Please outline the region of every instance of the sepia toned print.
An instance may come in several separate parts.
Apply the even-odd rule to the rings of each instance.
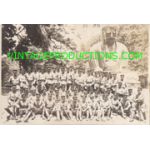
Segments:
[[[149,25],[106,25],[96,24],[90,25],[86,24],[82,25],[44,24],[7,24],[1,25],[2,31],[1,44],[2,48],[1,57],[1,91],[0,114],[0,123],[3,124],[107,124],[149,124],[149,84],[148,80],[149,46]]]

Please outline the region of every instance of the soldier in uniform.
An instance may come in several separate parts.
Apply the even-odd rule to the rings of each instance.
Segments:
[[[31,72],[31,68],[28,68],[28,71],[25,75],[29,85],[29,88],[30,90],[33,84],[34,78],[34,74],[35,73]]]
[[[90,71],[88,71],[88,75],[86,80],[86,84],[88,91],[92,91],[93,90],[94,80],[93,76],[91,75]]]
[[[8,83],[10,84],[10,88],[12,86],[16,86],[16,89],[19,90],[20,90],[19,87],[19,81],[17,69],[14,69],[13,71],[13,75],[11,76],[10,77],[8,81]]]
[[[56,88],[58,89],[60,86],[60,81],[61,75],[60,68],[59,65],[56,69],[56,76],[55,74],[56,78],[55,76],[56,84]]]
[[[118,94],[115,94],[112,102],[112,111],[118,115],[118,114],[122,116],[124,119],[125,115],[124,117],[124,112],[122,104],[119,99]]]
[[[82,107],[81,105],[82,109],[82,119],[86,118],[87,106],[86,99],[87,95],[84,95],[82,98]]]
[[[82,103],[78,98],[75,106],[76,116],[76,120],[78,121],[82,121]]]
[[[65,114],[66,114],[68,119],[71,120],[73,119],[72,108],[72,102],[73,101],[70,100],[66,101],[65,106],[66,107]]]
[[[71,86],[72,78],[71,73],[69,68],[67,68],[66,73],[66,78],[67,82],[66,80],[67,84],[66,86],[68,87],[66,87],[67,91],[69,90]]]
[[[137,90],[137,93],[135,97],[136,105],[136,109],[138,116],[139,120],[142,121],[146,119],[145,110],[144,95],[143,97],[142,89],[140,86]]]
[[[52,112],[56,112],[56,117],[59,122],[62,118],[62,103],[60,99],[59,99],[55,101],[55,104]]]
[[[20,94],[21,93],[17,92],[16,87],[17,86],[13,85],[10,92],[9,91],[8,102],[8,107],[4,109],[9,113],[7,114],[9,114],[7,118],[7,120],[14,119],[16,120],[18,118],[19,108],[19,102],[21,98]]]
[[[52,111],[54,107],[55,102],[52,98],[52,95],[50,94],[49,93],[44,101],[45,101],[44,113],[48,121],[49,121],[52,117],[53,116]]]
[[[135,117],[135,109],[136,111],[135,107],[135,103],[134,100],[135,102],[135,97],[133,93],[133,89],[129,88],[131,89],[128,89],[128,94],[127,99],[125,103],[124,111],[126,115],[126,116],[130,117],[130,121],[134,121],[133,120]]]
[[[86,101],[87,106],[86,117],[87,120],[92,119],[93,119],[93,115],[92,106],[92,102],[91,97],[87,96]]]
[[[106,119],[110,119],[111,117],[111,110],[112,104],[111,99],[108,98],[108,93],[107,93],[103,95],[103,99],[102,103],[103,111],[104,115],[103,113],[103,120],[105,116]]]
[[[28,84],[27,80],[25,76],[25,73],[23,69],[22,68],[18,77],[20,89],[21,93],[25,91],[24,90],[28,88]]]
[[[21,97],[21,100],[19,102],[19,120],[17,121],[25,121],[26,119],[27,114],[28,116],[29,106],[29,102],[27,100],[27,96],[29,96],[25,93],[23,93]]]
[[[67,80],[67,76],[65,70],[65,68],[62,68],[60,80],[61,82],[61,86],[63,89],[64,87],[66,91]]]
[[[41,98],[40,94],[38,93],[36,93],[36,101],[33,102],[32,110],[32,114],[34,117],[33,118],[37,117],[36,116],[36,115],[40,115],[43,119],[44,117],[44,103],[42,99]]]

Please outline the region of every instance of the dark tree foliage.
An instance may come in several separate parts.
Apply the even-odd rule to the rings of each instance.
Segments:
[[[15,50],[17,51],[15,52],[27,52],[28,51],[28,47],[30,44],[30,42],[28,38],[24,38],[22,39],[21,39],[18,45],[17,45]],[[29,65],[33,66],[32,65],[32,62],[31,64],[29,60],[26,60],[26,57],[25,60],[19,60],[19,64],[21,68],[22,67],[26,70],[27,70]]]
[[[75,48],[75,44],[74,46],[73,43],[68,37],[64,37],[66,36],[66,32],[63,25],[56,24],[51,25],[41,24],[22,24],[22,29],[18,31],[17,25],[3,25],[2,28],[2,46],[3,50],[2,53],[5,54],[10,51],[25,52],[34,50],[34,48],[38,50],[46,51],[58,49],[63,45],[62,50],[64,47],[68,47],[66,48],[72,50]],[[33,68],[37,63],[38,65],[37,61],[31,60],[19,60],[20,67],[23,67],[26,71],[29,67]],[[55,59],[54,61],[50,61],[48,62],[56,64],[58,63]],[[22,36],[21,32],[23,32],[27,35],[26,36]],[[16,40],[17,37],[17,42]]]
[[[64,34],[63,34],[65,31],[63,27],[63,25],[48,25],[44,24],[44,25],[35,24],[31,25],[27,24],[22,25],[24,26],[26,30],[27,36],[30,40],[32,45],[36,46],[37,47],[42,48],[42,51],[47,51],[48,49],[51,45],[52,44],[56,45],[55,46],[54,48],[57,48],[58,44],[53,41],[54,39],[56,42],[60,42],[60,43],[65,45],[67,47],[71,49],[75,48],[74,47],[71,40],[69,38],[65,38]]]
[[[40,26],[42,25],[34,24],[28,24],[24,25],[26,24],[22,25],[25,27],[28,39],[30,39],[32,45],[39,47],[43,47],[44,48],[45,47],[46,48],[48,43],[46,43],[46,38],[43,34]]]
[[[7,53],[9,50],[14,48],[16,43],[16,42],[13,38],[16,34],[16,29],[15,25],[9,24],[4,24],[6,25],[2,25],[2,54],[7,54]]]

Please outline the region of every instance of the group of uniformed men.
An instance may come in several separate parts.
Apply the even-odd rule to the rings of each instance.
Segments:
[[[49,121],[54,120],[76,120],[78,121],[87,120],[104,121],[112,119],[119,116],[126,119],[129,119],[129,121],[139,120],[141,121],[146,120],[145,107],[144,97],[142,92],[142,88],[138,87],[136,90],[129,87],[125,80],[125,75],[123,74],[117,75],[119,74],[114,73],[98,71],[81,69],[82,68],[73,68],[59,67],[53,68],[49,68],[33,69],[29,68],[27,72],[23,69],[19,71],[13,69],[13,73],[8,82],[11,88],[8,98],[8,106],[4,109],[8,112],[7,120],[15,120],[18,122],[28,122],[29,120],[33,120],[38,116],[45,120]]]

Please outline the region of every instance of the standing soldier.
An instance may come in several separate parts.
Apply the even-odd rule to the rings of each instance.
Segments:
[[[78,99],[76,103],[75,109],[76,111],[76,120],[78,121],[82,121],[82,105],[80,100]]]
[[[27,80],[25,76],[25,73],[23,69],[22,68],[18,77],[19,82],[20,90],[21,93],[25,91],[24,90],[28,88],[28,84]]]
[[[56,78],[56,87],[59,88],[60,86],[60,80],[61,74],[59,66],[58,66],[56,70],[56,75],[55,80]]]
[[[140,121],[142,121],[146,119],[145,110],[145,108],[144,97],[142,92],[142,88],[139,87],[137,90],[137,93],[135,97],[136,105],[136,110]]]
[[[27,79],[29,85],[29,89],[31,89],[33,81],[34,81],[34,75],[31,71],[31,68],[28,68],[28,71],[25,75]]]
[[[82,119],[86,118],[87,107],[86,98],[87,95],[84,95],[82,99]]]
[[[120,81],[122,83],[122,87],[125,88],[127,87],[125,80],[125,75],[123,74],[121,74],[120,77],[119,83]]]
[[[92,110],[92,102],[90,97],[88,96],[87,95],[86,101],[87,105],[86,118],[87,120],[92,119],[93,115]]]
[[[99,85],[100,87],[99,80],[99,76],[98,72],[95,72],[94,77],[94,90],[97,94],[99,91]]]
[[[66,91],[66,87],[67,79],[66,73],[64,68],[62,68],[61,77],[60,76],[61,86],[63,89],[64,87]]]
[[[67,90],[69,90],[71,86],[72,82],[72,76],[71,72],[69,68],[67,68],[67,75],[66,73],[67,79]]]
[[[17,69],[14,69],[13,71],[13,75],[11,76],[10,77],[8,81],[8,82],[11,88],[11,86],[16,86],[16,90],[19,90],[19,81]]]
[[[86,80],[86,84],[89,92],[90,91],[91,91],[93,87],[92,86],[94,85],[94,81],[93,77],[90,72],[89,70],[88,72],[88,76]]]
[[[136,112],[135,101],[135,97],[133,93],[133,89],[128,89],[128,94],[127,99],[125,103],[124,111],[127,117],[128,115],[130,117],[130,121],[133,121],[135,117],[135,112],[136,114],[135,110]]]

